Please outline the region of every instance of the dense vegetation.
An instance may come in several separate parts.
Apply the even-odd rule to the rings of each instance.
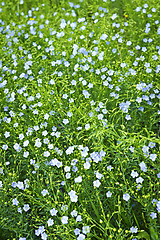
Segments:
[[[79,240],[87,239],[92,240],[136,240],[140,239],[153,240],[160,240],[160,193],[159,184],[160,174],[159,145],[160,127],[159,123],[160,117],[160,10],[159,0],[83,0],[79,1],[41,0],[7,0],[0,3],[0,145],[0,240],[33,240],[37,239],[48,240],[56,239]]]

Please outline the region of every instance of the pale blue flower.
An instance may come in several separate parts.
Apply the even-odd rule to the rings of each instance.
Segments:
[[[158,218],[157,217],[157,213],[152,212],[150,215],[152,219]]]
[[[126,202],[127,201],[130,199],[130,195],[127,193],[125,194],[123,194],[123,198]]]
[[[138,232],[138,228],[132,226],[130,229],[131,233],[137,233]]]

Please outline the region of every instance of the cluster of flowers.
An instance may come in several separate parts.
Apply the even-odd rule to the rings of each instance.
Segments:
[[[134,207],[133,201],[142,205],[150,222],[156,226],[160,211],[160,201],[157,196],[160,175],[157,125],[160,112],[158,104],[160,97],[157,82],[160,66],[159,62],[160,48],[157,40],[160,34],[159,21],[156,14],[157,10],[147,4],[132,10],[140,23],[145,14],[145,21],[136,34],[143,32],[142,36],[136,44],[132,23],[125,17],[122,22],[120,14],[114,13],[106,8],[107,0],[99,1],[103,6],[98,6],[97,11],[88,16],[88,12],[79,10],[85,6],[84,0],[79,4],[70,3],[53,13],[43,4],[29,10],[17,12],[10,23],[5,15],[5,2],[1,3],[0,11],[3,15],[0,24],[1,42],[3,46],[1,50],[4,57],[0,62],[0,89],[2,97],[2,109],[0,122],[2,139],[0,145],[2,160],[0,166],[0,200],[4,201],[3,215],[10,213],[11,218],[17,217],[10,229],[17,233],[19,240],[27,240],[31,237],[21,230],[25,226],[18,220],[23,216],[32,236],[44,240],[64,237],[80,240],[96,238],[100,239],[108,227],[111,238],[115,237],[115,228],[124,230],[125,238],[135,240],[136,234],[141,230],[141,224],[137,227],[136,216],[130,216],[130,208]],[[126,213],[131,219],[127,229],[122,217],[118,224],[112,216],[120,210],[121,204],[127,209]],[[9,219],[4,217],[3,226],[8,226]],[[107,18],[108,29],[101,28]],[[23,9],[24,1],[20,0],[20,9]],[[102,211],[103,221],[99,217]],[[16,24],[18,18],[21,23]]]

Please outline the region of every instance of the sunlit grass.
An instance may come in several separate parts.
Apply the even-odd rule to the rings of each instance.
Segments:
[[[159,124],[160,84],[159,80],[160,64],[159,58],[160,52],[159,40],[160,32],[159,1],[152,0],[148,2],[144,1],[95,0],[71,1],[50,0],[40,1],[10,1],[1,2],[0,13],[0,58],[0,103],[1,108],[0,129],[0,239],[8,240],[61,239],[94,240],[98,239],[111,240],[134,240],[143,239],[158,240],[160,229],[159,219],[160,205],[159,182],[160,175],[159,148],[160,129]]]

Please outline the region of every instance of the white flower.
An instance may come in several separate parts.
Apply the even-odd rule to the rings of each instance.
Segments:
[[[100,114],[96,116],[99,118],[97,119],[102,120],[103,118],[103,114]]]
[[[84,234],[80,234],[77,239],[78,240],[84,240],[85,239],[85,235]]]
[[[24,137],[24,134],[19,134],[19,138],[21,141]]]
[[[8,138],[10,136],[10,132],[7,132],[7,130],[4,134],[5,138]]]
[[[61,220],[62,224],[67,224],[68,222],[68,217],[67,216],[63,216]]]
[[[61,210],[65,212],[66,211],[68,210],[68,205],[63,205],[62,203]]]
[[[68,166],[67,165],[64,169],[65,172],[70,172],[70,167]]]
[[[54,220],[50,218],[49,219],[47,222],[48,226],[52,226],[54,224]]]
[[[79,177],[75,178],[75,183],[79,183],[82,182],[82,176],[77,176]]]
[[[49,151],[45,151],[43,154],[44,157],[49,157],[50,155]]]
[[[136,179],[136,183],[141,183],[145,180],[141,177],[140,177]]]
[[[47,240],[47,236],[48,236],[44,231],[41,235],[41,239],[43,240]]]
[[[63,119],[63,122],[65,125],[69,123],[69,120],[67,119]]]
[[[37,147],[41,147],[42,143],[41,143],[39,138],[37,138],[35,142],[35,146]]]
[[[131,175],[133,178],[138,177],[139,173],[138,175],[137,171],[132,170]]]
[[[58,211],[54,208],[50,210],[51,217],[52,216],[56,216],[56,215]]]
[[[57,168],[60,168],[62,166],[62,162],[59,161],[58,160],[56,164]],[[68,172],[67,174],[69,174]]]
[[[145,172],[147,171],[147,167],[145,163],[143,162],[142,161],[139,165],[142,171]]]
[[[73,202],[77,202],[78,198],[78,197],[79,196],[75,195],[71,197],[71,201]]]
[[[16,144],[13,145],[15,146],[13,146],[16,151],[19,152],[20,152],[22,148],[21,147],[17,142]]]
[[[143,153],[145,153],[147,156],[149,153],[149,147],[144,145],[142,149]]]
[[[16,198],[12,200],[12,204],[18,206],[19,202]]]
[[[8,149],[8,145],[5,145],[5,143],[2,147],[3,150],[7,150]]]
[[[74,115],[70,112],[68,112],[67,115],[68,117],[72,117],[70,116]]]
[[[130,229],[131,232],[133,233],[137,233],[138,232],[138,228],[132,226]]]
[[[55,158],[51,160],[50,163],[51,166],[56,166],[58,161],[56,158]]]
[[[42,132],[42,135],[45,136],[49,133],[45,130],[45,131]]]
[[[103,35],[99,38],[102,40],[106,40],[108,36],[107,34],[101,34]]]
[[[20,213],[22,213],[22,210],[20,206],[18,209],[19,214]]]
[[[152,218],[153,219],[157,218],[157,213],[152,212],[150,215]]]
[[[111,171],[113,168],[110,164],[108,167],[107,165],[107,170]]]
[[[89,169],[91,165],[89,162],[85,162],[87,163],[84,163],[83,167],[84,165],[84,169]]]
[[[66,179],[70,179],[71,177],[71,173],[67,173],[66,175]]]
[[[131,120],[131,119],[130,115],[126,115],[125,118],[127,120]]]
[[[86,131],[87,130],[90,128],[90,124],[86,124],[85,127]]]
[[[80,229],[76,228],[74,231],[75,235],[79,235],[80,233]]]
[[[97,180],[93,182],[94,187],[97,187],[98,188],[101,184],[102,183],[98,180]]]
[[[48,194],[49,196],[49,194],[48,190],[44,189],[41,191],[41,193],[44,197],[45,196]]]
[[[62,98],[67,99],[68,97],[68,95],[67,94],[64,94],[63,93]]]
[[[76,218],[77,223],[78,222],[82,221],[81,215],[78,215]]]
[[[24,147],[28,146],[29,142],[27,139],[26,141],[24,141],[23,145]]]
[[[117,14],[116,13],[112,15],[111,19],[114,20],[116,17],[117,19]]]
[[[27,150],[25,153],[24,151],[23,157],[27,158],[29,156],[29,152]]]
[[[123,194],[123,198],[126,202],[127,201],[130,199],[130,195],[128,194]]]
[[[67,155],[73,153],[74,149],[74,146],[70,146],[66,151],[66,153]]]
[[[52,78],[50,81],[51,86],[52,85],[56,83],[55,82]]]
[[[102,174],[97,171],[96,174],[96,178],[100,179],[104,176]]]
[[[157,157],[157,155],[155,154],[150,154],[150,157],[149,158],[153,161],[155,161]]]
[[[77,211],[75,210],[74,209],[71,213],[72,218],[73,217],[76,217],[77,215]]]
[[[93,84],[91,83],[89,83],[88,86],[89,88],[93,88]]]
[[[49,144],[48,147],[50,150],[53,149],[53,144]]]
[[[88,91],[87,90],[83,90],[82,92],[85,97],[85,98],[89,98],[90,95]]]
[[[89,226],[86,226],[82,227],[82,231],[85,235],[86,234],[90,232],[90,227]]]
[[[25,204],[23,208],[23,209],[26,213],[30,208],[29,204]]]
[[[45,230],[44,226],[38,226],[40,227],[36,230],[35,231],[35,235],[38,236],[44,232]]]
[[[77,202],[78,198],[78,196],[77,196],[75,191],[71,190],[68,194],[69,195],[72,202]]]
[[[44,119],[48,120],[49,116],[49,114],[45,114],[44,117]]]
[[[17,186],[19,189],[24,190],[24,186],[23,182],[18,181]]]
[[[0,189],[3,185],[2,181],[1,180],[0,183]]]
[[[39,126],[35,126],[33,127],[35,131],[38,131],[39,130]]]
[[[106,194],[107,197],[111,197],[112,194],[109,190]]]
[[[88,150],[84,149],[83,148],[83,152],[82,150],[81,153],[82,157],[86,157],[88,154]]]

